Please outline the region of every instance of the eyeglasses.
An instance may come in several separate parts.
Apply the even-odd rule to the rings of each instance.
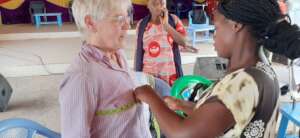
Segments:
[[[120,16],[115,16],[111,18],[114,22],[116,22],[121,25],[124,25],[125,23],[129,23],[130,21],[131,16],[129,15],[125,16],[123,15],[118,15]]]

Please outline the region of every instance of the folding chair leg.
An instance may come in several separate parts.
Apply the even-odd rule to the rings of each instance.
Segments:
[[[208,39],[209,37],[209,31],[205,31],[205,38]]]
[[[288,118],[287,118],[283,116],[282,117],[280,124],[279,130],[278,133],[277,138],[285,138],[285,136],[288,124]]]
[[[61,15],[58,15],[57,18],[57,23],[59,27],[62,27],[62,19]]]
[[[36,28],[39,28],[40,26],[41,19],[40,16],[35,16],[35,20]]]
[[[196,31],[193,31],[193,45],[191,46],[195,47],[196,41],[197,35],[196,37],[197,33]]]

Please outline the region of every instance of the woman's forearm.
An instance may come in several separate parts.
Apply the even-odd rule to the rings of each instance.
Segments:
[[[180,45],[182,46],[186,46],[186,41],[185,37],[175,30],[172,26],[168,25],[165,26],[167,32],[173,37],[175,42]]]
[[[195,107],[195,103],[187,101],[181,100],[180,103],[181,101],[181,105],[179,107],[180,109],[178,110],[181,110],[188,115],[191,115]]]

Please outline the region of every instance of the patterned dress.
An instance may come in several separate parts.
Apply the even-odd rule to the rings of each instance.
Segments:
[[[177,78],[175,64],[173,54],[172,47],[174,40],[172,36],[164,29],[162,24],[157,25],[150,22],[147,26],[144,33],[143,42],[144,43],[143,48],[145,52],[144,55],[143,68],[143,72],[150,74],[154,76],[162,79],[171,85],[173,84],[173,83]],[[176,31],[185,36],[186,36],[186,32],[184,27],[182,23],[178,17],[172,15],[176,24]]]
[[[212,98],[216,98],[222,102],[231,112],[236,122],[234,126],[224,133],[224,135],[219,137],[226,138],[275,138],[275,133],[276,119],[278,112],[278,106],[279,88],[277,79],[274,72],[271,68],[266,65],[262,63],[258,63],[256,67],[241,69],[227,75],[221,80],[205,94],[197,104],[196,109],[205,103],[208,99]]]

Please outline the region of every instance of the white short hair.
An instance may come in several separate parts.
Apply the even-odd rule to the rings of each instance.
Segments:
[[[167,4],[167,0],[159,0],[165,3],[165,4]],[[147,1],[148,4],[151,0],[149,0]],[[152,1],[153,1],[153,0]]]
[[[76,24],[80,32],[84,34],[86,31],[85,17],[88,15],[89,15],[95,20],[100,20],[102,19],[109,14],[109,12],[117,10],[129,10],[131,7],[131,0],[74,0],[73,3],[72,7],[72,11],[75,21]]]

